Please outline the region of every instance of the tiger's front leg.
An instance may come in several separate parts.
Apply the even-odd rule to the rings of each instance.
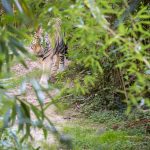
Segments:
[[[59,54],[59,66],[58,73],[64,71],[65,69],[65,56],[63,54]]]
[[[42,66],[43,64],[42,68],[43,67],[42,75],[40,80],[40,84],[44,87],[47,88],[48,86],[48,82],[50,74],[50,69],[52,65],[53,62],[52,61],[51,56],[47,57],[46,59],[44,59],[42,63],[43,63]]]
[[[59,54],[55,54],[57,55],[54,55],[52,60],[53,62],[52,61],[51,74],[51,79],[50,77],[51,81],[51,82],[55,82],[55,78],[57,73],[57,71],[59,67]]]

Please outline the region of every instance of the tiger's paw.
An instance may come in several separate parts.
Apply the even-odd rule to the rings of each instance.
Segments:
[[[44,88],[48,88],[48,82],[43,80],[40,80],[40,85]]]

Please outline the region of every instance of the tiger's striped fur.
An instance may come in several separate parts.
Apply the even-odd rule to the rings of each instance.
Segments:
[[[43,68],[42,76],[41,77],[40,82],[45,88],[46,86],[47,88],[49,77],[51,81],[54,82],[56,74],[59,72],[64,71],[65,65],[65,56],[67,53],[68,46],[64,43],[63,37],[61,31],[61,20],[57,18],[54,25],[55,34],[54,35],[54,46],[52,46],[50,37],[49,37],[48,33],[45,33],[44,37],[43,35],[43,31],[41,27],[38,28],[34,35],[34,39],[31,45],[31,49],[34,51],[37,56],[38,57],[42,58]],[[42,44],[45,42],[45,45]]]

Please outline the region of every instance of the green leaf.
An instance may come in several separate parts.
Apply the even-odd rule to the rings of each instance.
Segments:
[[[2,5],[6,11],[7,12],[10,14],[13,14],[13,11],[11,5],[11,1],[9,0],[1,0],[2,4]]]
[[[6,128],[9,127],[10,118],[11,114],[10,116],[11,112],[10,114],[11,110],[12,109],[9,109],[4,116],[3,123],[4,121],[4,126],[2,127]]]
[[[16,105],[16,109],[18,122],[18,131],[19,131],[23,130],[24,124],[24,116],[21,108],[17,103]]]

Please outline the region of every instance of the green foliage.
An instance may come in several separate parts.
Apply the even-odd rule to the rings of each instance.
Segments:
[[[2,132],[4,133],[1,133],[0,134],[3,134],[1,136],[0,145],[0,149],[3,150],[21,150],[19,149],[24,150],[28,150],[26,149],[30,150],[34,150],[33,144],[32,146],[29,142],[26,141],[22,142],[20,142],[20,135],[16,133],[18,132],[14,131],[16,130],[6,129]]]
[[[128,132],[128,134],[133,135],[145,135],[149,134],[149,128],[148,130],[150,123],[149,125],[150,112],[143,112],[145,113],[135,110],[128,115],[126,115],[123,113],[116,111],[105,110],[101,111],[101,110],[99,111],[93,112],[90,114],[88,114],[88,117],[92,122],[104,124],[107,128],[114,129],[120,129],[120,130]]]
[[[29,31],[27,31],[28,24],[32,25],[31,32],[38,23],[38,21],[34,19],[32,11],[29,7],[27,1],[17,1],[13,0],[11,1],[5,0],[1,0],[0,3],[0,80],[0,112],[1,116],[0,119],[0,131],[1,129],[0,138],[0,143],[1,141],[0,148],[3,149],[37,149],[32,145],[27,148],[23,147],[25,141],[32,137],[31,133],[31,129],[36,128],[43,131],[44,136],[46,139],[49,132],[53,133],[58,140],[61,138],[61,141],[65,141],[68,144],[66,139],[63,139],[49,118],[45,114],[44,105],[44,101],[45,97],[44,94],[44,90],[34,78],[30,79],[26,76],[26,80],[18,79],[17,84],[20,84],[20,93],[14,96],[10,96],[9,91],[10,86],[5,85],[6,82],[11,82],[11,77],[10,70],[14,56],[16,61],[22,63],[26,68],[27,66],[24,60],[27,56],[28,57],[32,58],[26,49],[24,43],[28,43],[27,40],[29,41],[30,39],[28,35]],[[31,84],[37,97],[37,101],[40,107],[37,107],[31,103],[27,101],[20,96],[26,94],[27,82]],[[17,132],[22,134],[19,137],[18,134],[11,132],[14,127],[18,130]],[[10,79],[4,79],[10,76]],[[35,116],[34,120],[32,115]]]
[[[95,122],[107,124],[107,125],[112,126],[113,124],[117,124],[119,123],[121,125],[123,121],[124,120],[128,117],[116,111],[100,111],[98,112],[93,113],[95,112],[93,112],[90,116],[89,118],[93,120]],[[111,123],[110,125],[108,124]]]
[[[137,106],[141,101],[149,107],[150,105],[149,97],[150,83],[150,65],[149,40],[150,34],[149,29],[149,2],[145,1],[126,1],[120,0],[106,1],[96,0],[98,1],[82,0],[71,1],[69,0],[62,1],[40,0],[21,0],[14,0],[10,1],[6,0],[0,0],[0,78],[3,79],[10,76],[9,72],[11,65],[12,57],[16,57],[26,68],[27,66],[24,61],[24,56],[30,57],[25,48],[24,47],[24,43],[28,43],[32,39],[28,36],[40,23],[49,33],[51,30],[51,19],[54,17],[60,17],[64,23],[63,24],[63,29],[66,33],[65,39],[68,43],[69,49],[69,57],[73,62],[72,77],[66,81],[67,85],[62,88],[62,93],[75,95],[75,97],[83,95],[85,96],[83,100],[89,104],[93,98],[96,104],[92,103],[88,106],[93,109],[98,110],[98,108],[115,108],[114,104],[123,100],[128,106],[128,112],[130,111],[132,106]],[[0,111],[1,115],[0,126],[3,129],[11,127],[15,124],[16,118],[18,119],[18,131],[25,130],[21,141],[30,136],[30,131],[31,127],[37,127],[43,129],[45,137],[50,129],[59,137],[60,135],[54,127],[50,120],[44,114],[43,102],[44,98],[43,90],[40,86],[37,81],[33,79],[30,82],[34,88],[40,108],[37,108],[31,104],[21,99],[17,96],[13,97],[8,96],[7,91],[7,87],[3,86],[5,83],[0,80]],[[77,128],[77,135],[79,138],[77,143],[81,143],[81,148],[88,149],[92,149],[94,145],[93,142],[97,147],[97,136],[95,139],[91,130]],[[130,141],[125,139],[125,146],[122,140],[118,140],[117,135],[122,139],[127,136],[122,132],[108,132],[101,137],[101,141],[107,144],[107,139],[112,139],[112,141],[116,141],[115,145],[112,149],[123,146],[124,149],[128,148],[126,145],[130,145]],[[26,83],[22,82],[22,94],[26,93]],[[109,113],[101,116],[101,120],[105,120],[105,118],[110,118]],[[36,121],[34,122],[31,117],[31,111],[36,117]],[[92,135],[85,134],[80,136],[80,132],[88,132]],[[73,84],[73,88],[68,87],[69,84]],[[45,124],[44,120],[48,121],[48,126]],[[73,71],[74,67],[78,69]],[[62,138],[64,142],[67,140]],[[82,144],[86,141],[86,144]]]
[[[104,97],[112,97],[104,99],[99,103],[106,101],[112,108],[116,101],[120,102],[124,100],[124,103],[128,104],[128,113],[132,106],[137,106],[142,99],[145,105],[149,106],[149,88],[150,83],[149,76],[149,71],[150,67],[149,60],[149,11],[147,6],[144,1],[139,3],[139,1],[134,2],[116,1],[95,1],[87,1],[89,0],[81,1],[79,0],[69,5],[66,0],[60,7],[59,7],[57,1],[55,5],[58,7],[51,6],[54,16],[59,15],[65,23],[63,25],[66,32],[66,38],[68,41],[70,51],[69,56],[72,59],[74,66],[81,69],[75,73],[73,81],[68,78],[68,82],[73,82],[74,86],[74,89],[65,87],[67,93],[72,93],[78,95],[83,95],[93,93],[93,88],[100,96],[104,94]],[[66,9],[60,10],[63,4],[67,4],[63,7]],[[52,4],[46,3],[50,6]]]

